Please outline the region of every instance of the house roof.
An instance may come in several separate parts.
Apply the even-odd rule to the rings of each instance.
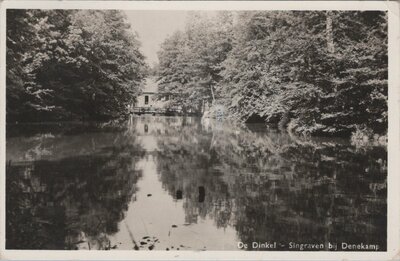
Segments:
[[[158,83],[156,77],[151,77],[147,78],[144,84],[141,92],[140,95],[151,94],[162,94],[166,95],[167,94],[178,95],[182,95],[182,93],[174,91],[168,91],[160,92],[158,89]]]
[[[143,93],[157,93],[158,91],[158,84],[155,77],[150,77],[148,78],[147,78],[143,87],[142,92]]]

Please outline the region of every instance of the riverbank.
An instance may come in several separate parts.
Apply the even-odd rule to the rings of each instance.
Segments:
[[[264,118],[257,115],[244,119],[239,118],[238,115],[232,113],[221,105],[213,105],[204,111],[202,118],[202,121],[214,120],[219,121],[227,120],[240,125],[252,123],[264,124],[266,128],[269,126],[296,135],[306,137],[314,136],[317,137],[337,137],[349,139],[353,144],[361,146],[368,146],[372,145],[381,146],[387,146],[387,133],[375,133],[372,129],[362,125],[353,125],[353,128],[345,132],[335,132],[331,126],[325,126],[315,123],[315,128],[319,128],[318,133],[310,127],[307,129],[304,125],[299,129],[299,124],[295,119],[291,119],[287,116],[290,114],[285,114],[282,118],[273,122],[268,122],[264,116]]]

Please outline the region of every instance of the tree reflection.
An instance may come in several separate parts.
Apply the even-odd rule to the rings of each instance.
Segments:
[[[300,139],[291,135],[271,130],[265,133],[243,127],[228,125],[217,128],[215,126],[203,128],[199,121],[170,127],[165,121],[171,137],[164,137],[158,141],[159,151],[157,159],[160,177],[166,189],[172,195],[182,190],[187,222],[197,222],[198,217],[204,218],[207,214],[213,219],[218,227],[234,226],[241,241],[250,245],[255,242],[275,241],[282,244],[279,249],[288,249],[288,242],[314,242],[318,243],[337,242],[380,244],[380,250],[386,249],[386,147],[370,147],[363,150],[350,145],[347,141],[328,139]],[[199,201],[199,187],[203,187],[203,195]]]
[[[215,124],[211,121],[205,123],[195,118],[146,117],[141,119],[130,118],[123,128],[114,128],[112,124],[96,128],[87,126],[76,129],[46,130],[38,133],[7,138],[7,203],[6,248],[56,249],[113,249],[119,247],[111,244],[109,237],[118,231],[118,223],[123,219],[130,200],[135,200],[136,184],[142,174],[135,167],[138,159],[151,153],[155,158],[158,175],[163,187],[175,201],[183,201],[186,226],[210,217],[218,228],[235,227],[239,240],[252,246],[252,242],[278,242],[278,250],[288,250],[288,242],[307,243],[351,243],[380,244],[380,250],[386,250],[387,186],[387,152],[385,146],[356,147],[341,139],[303,139],[271,129],[265,131],[265,126],[237,126],[226,123]],[[137,140],[137,136],[143,136],[143,144]]]
[[[208,215],[213,216],[218,227],[224,227],[228,225],[231,212],[231,205],[228,199],[229,195],[227,185],[223,180],[220,172],[213,168],[217,159],[211,150],[212,140],[210,133],[203,129],[199,119],[193,118],[187,118],[180,123],[171,125],[167,120],[164,123],[171,134],[167,137],[158,138],[158,147],[157,162],[160,178],[166,189],[171,195],[177,194],[177,191],[182,191],[187,223],[197,223],[199,217],[204,218]]]
[[[7,160],[11,163],[7,168],[6,190],[6,208],[7,212],[6,237],[6,249],[75,249],[79,248],[90,249],[109,249],[117,247],[111,245],[108,235],[118,232],[118,222],[122,220],[129,203],[137,188],[135,184],[142,174],[135,170],[135,164],[144,154],[134,135],[131,131],[115,131],[105,132],[100,129],[91,135],[80,132],[71,136],[60,133],[39,139],[33,139],[32,145],[49,151],[46,155],[36,154],[33,161],[19,154],[12,154],[13,146],[26,146],[26,140],[8,140],[7,149]]]

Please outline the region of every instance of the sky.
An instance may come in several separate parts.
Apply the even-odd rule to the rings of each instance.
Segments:
[[[188,11],[142,11],[144,10],[136,11],[130,11],[126,10],[125,12],[133,30],[137,32],[142,45],[141,47],[142,53],[146,56],[147,62],[151,65],[158,62],[157,53],[161,43],[165,40],[167,36],[172,34],[175,30],[183,30],[185,26],[185,22]]]

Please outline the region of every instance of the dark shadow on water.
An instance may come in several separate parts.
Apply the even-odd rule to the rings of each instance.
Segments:
[[[181,200],[183,198],[183,194],[181,190],[177,190],[176,193],[176,198],[177,200]]]
[[[86,249],[113,249],[108,236],[118,231],[118,223],[122,220],[130,202],[137,189],[136,184],[142,174],[134,169],[136,163],[144,154],[134,137],[118,133],[106,133],[99,136],[94,135],[87,141],[89,137],[82,134],[66,140],[62,137],[46,136],[27,143],[45,152],[26,157],[26,161],[19,161],[25,156],[13,154],[14,160],[12,164],[7,167],[6,192],[6,249],[77,249],[79,245],[84,245]],[[29,161],[33,156],[38,159]],[[75,145],[70,147],[69,141]]]
[[[198,197],[198,201],[199,203],[203,203],[205,199],[205,188],[202,186],[201,185],[198,189],[199,194]]]

